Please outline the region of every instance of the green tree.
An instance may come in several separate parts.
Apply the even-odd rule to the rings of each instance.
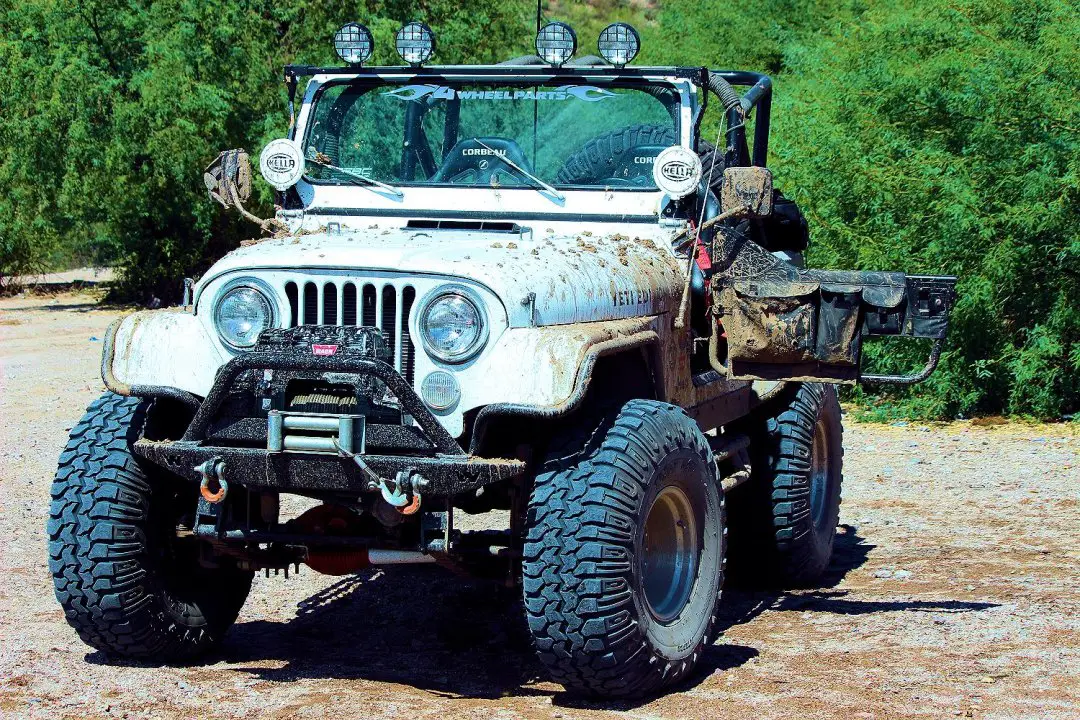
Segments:
[[[254,229],[207,202],[200,183],[201,170],[222,148],[243,146],[256,152],[266,140],[284,133],[287,126],[281,68],[286,62],[334,63],[331,37],[342,22],[358,19],[370,25],[377,39],[376,61],[393,62],[393,33],[417,11],[414,3],[398,2],[334,5],[311,2],[140,0],[133,2],[28,0],[0,11],[0,152],[0,179],[10,191],[0,205],[0,273],[28,252],[40,258],[59,237],[69,249],[91,249],[100,261],[118,263],[122,274],[116,293],[137,299],[176,297],[182,276],[199,272]],[[491,43],[490,38],[529,38],[533,23],[523,4],[438,0],[424,3],[422,18],[439,29],[439,59],[444,62],[483,62],[501,59],[513,43]],[[262,212],[270,212],[264,192]]]

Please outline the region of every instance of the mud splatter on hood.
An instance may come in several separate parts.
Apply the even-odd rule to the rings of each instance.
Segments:
[[[658,314],[676,309],[682,283],[680,264],[667,245],[670,232],[657,227],[634,228],[639,234],[600,234],[516,233],[372,228],[338,234],[316,233],[269,239],[241,247],[216,263],[199,284],[199,291],[217,277],[249,272],[257,276],[259,269],[336,269],[362,277],[366,271],[436,276],[474,281],[488,287],[504,302],[512,325],[529,324],[528,312],[537,326]]]

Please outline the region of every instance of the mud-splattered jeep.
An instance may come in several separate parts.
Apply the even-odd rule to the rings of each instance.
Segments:
[[[290,132],[262,151],[259,169],[276,190],[276,218],[260,222],[271,236],[245,244],[210,267],[181,307],[133,313],[108,329],[101,366],[108,392],[90,406],[60,458],[47,533],[56,595],[82,639],[108,654],[183,662],[215,646],[238,615],[256,571],[276,572],[306,564],[320,573],[349,574],[371,565],[430,563],[491,576],[519,587],[537,654],[554,679],[575,691],[610,696],[650,694],[686,675],[714,637],[727,558],[780,584],[813,584],[829,563],[840,502],[842,446],[836,383],[918,381],[933,371],[954,296],[954,278],[805,269],[807,226],[797,207],[774,188],[767,167],[771,81],[761,74],[692,67],[633,67],[639,37],[629,25],[613,24],[599,38],[600,57],[573,58],[577,40],[563,23],[548,24],[537,34],[537,54],[491,66],[428,66],[435,39],[425,25],[410,22],[396,36],[403,67],[364,67],[373,43],[365,27],[349,23],[334,38],[343,67],[288,66]],[[861,342],[878,335],[929,338],[934,348],[925,370],[906,377],[860,375]],[[229,150],[207,169],[210,196],[245,213],[253,175],[245,153]],[[454,518],[496,510],[509,518],[503,531],[463,532]],[[296,517],[284,520],[282,492],[318,501]],[[716,143],[701,137],[706,107],[718,105]]]

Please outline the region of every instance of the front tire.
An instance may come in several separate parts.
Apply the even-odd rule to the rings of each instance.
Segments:
[[[587,450],[569,466],[553,468],[537,477],[529,503],[523,569],[526,616],[538,655],[555,680],[575,692],[608,697],[638,697],[685,678],[714,637],[723,574],[726,537],[723,496],[712,451],[696,424],[679,408],[655,401],[633,400],[624,405],[595,448]],[[579,446],[588,444],[589,433],[583,433]]]
[[[50,565],[56,595],[68,621],[85,643],[110,655],[170,662],[189,661],[217,644],[234,621],[250,589],[253,574],[230,567],[207,569],[198,564],[198,546],[178,542],[175,533],[179,496],[171,478],[151,478],[131,448],[141,432],[149,402],[108,393],[92,403],[81,421],[74,427],[60,459],[54,484],[48,525]],[[190,505],[195,506],[195,490],[191,489]]]

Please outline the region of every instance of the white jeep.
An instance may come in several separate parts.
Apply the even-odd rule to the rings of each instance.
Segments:
[[[690,67],[629,67],[640,41],[631,27],[616,23],[602,33],[597,56],[572,60],[577,40],[565,24],[550,23],[537,34],[537,55],[491,66],[427,66],[435,41],[427,26],[410,22],[397,36],[405,67],[364,67],[372,42],[365,27],[349,23],[334,39],[344,67],[286,67],[291,102],[301,78],[309,81],[287,135],[261,153],[261,173],[277,190],[276,233],[231,252],[210,268],[181,307],[132,313],[108,329],[101,368],[108,392],[90,406],[60,458],[48,530],[56,595],[82,639],[108,654],[183,662],[215,646],[238,615],[256,570],[277,571],[303,563],[322,573],[348,574],[370,565],[431,562],[497,577],[519,586],[537,653],[555,680],[576,691],[617,697],[650,693],[686,675],[714,636],[727,558],[777,584],[812,584],[828,566],[840,503],[842,433],[834,382],[916,382],[933,371],[954,297],[954,279],[805,269],[801,258],[809,234],[797,207],[774,190],[767,166],[771,81],[761,74]],[[931,338],[934,350],[924,371],[908,376],[860,376],[861,341],[872,334]],[[246,153],[229,150],[210,166],[205,178],[212,197],[243,212],[252,181]],[[455,527],[455,512],[510,511],[506,531],[464,532]],[[709,102],[720,103],[724,120],[717,147],[701,138],[702,117]],[[304,495],[322,503],[284,523],[279,515],[280,493]]]

